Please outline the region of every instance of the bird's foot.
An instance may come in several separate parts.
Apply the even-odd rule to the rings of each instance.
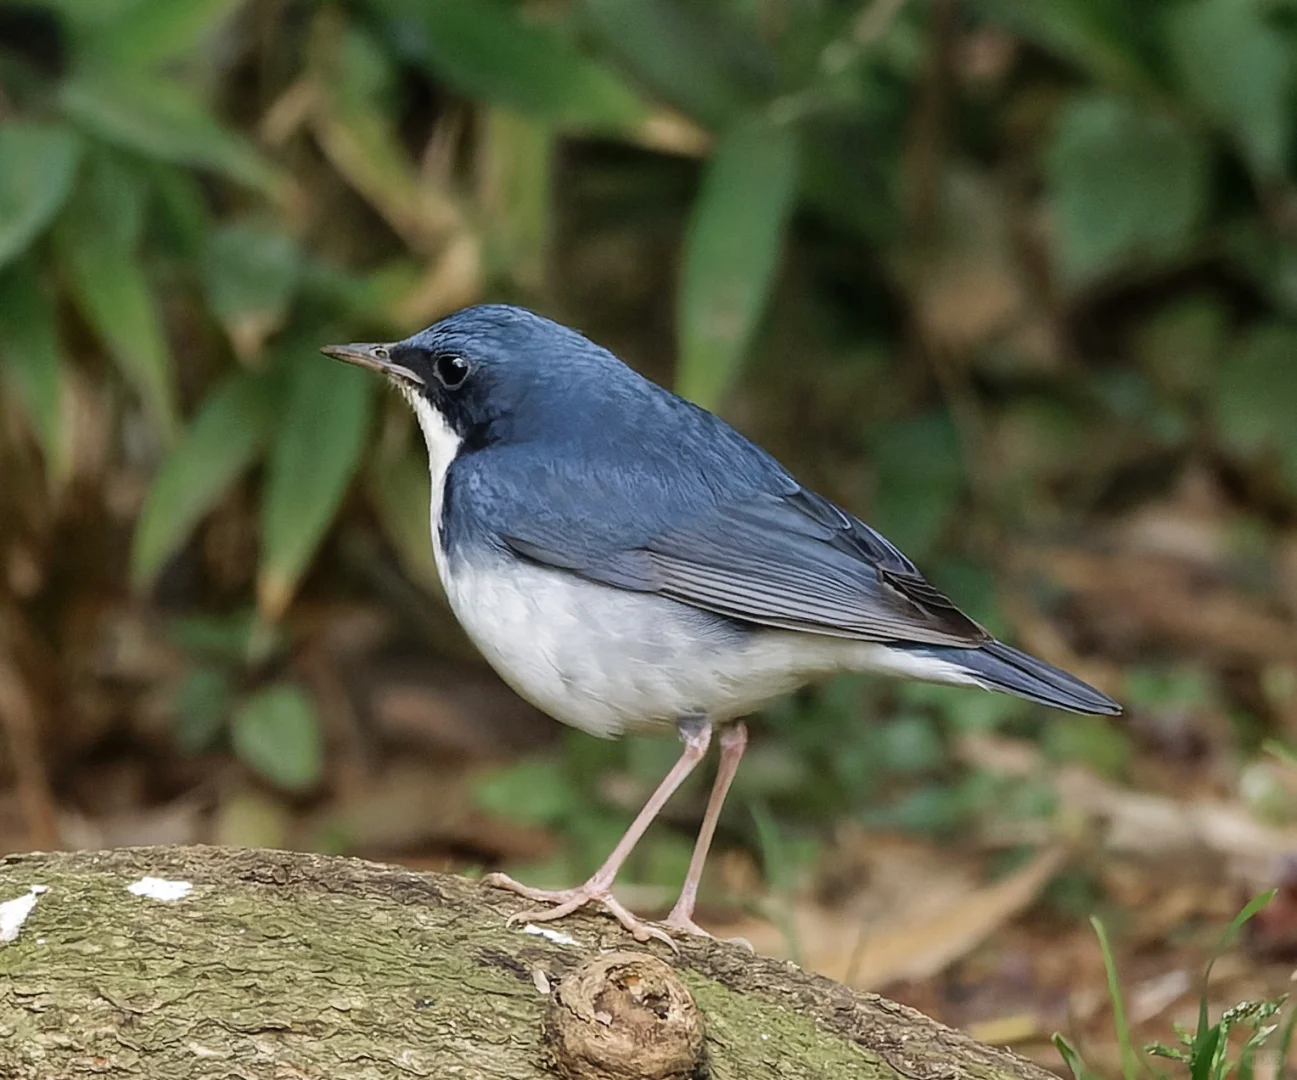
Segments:
[[[665,930],[634,915],[613,897],[608,886],[596,878],[579,887],[561,890],[544,890],[521,884],[503,873],[492,873],[482,878],[483,884],[507,890],[539,903],[552,904],[551,907],[517,913],[508,918],[507,925],[529,922],[548,922],[560,919],[589,904],[598,904],[606,910],[638,941],[660,940],[676,951],[677,945]]]
[[[669,930],[682,934],[706,938],[714,940],[714,935],[696,923],[691,916],[673,911],[662,924]]]
[[[696,923],[692,917],[692,911],[682,911],[677,908],[673,910],[662,925],[667,929],[678,934],[697,936],[712,940],[740,946],[751,952],[755,952],[754,948],[748,940],[742,937],[724,938],[718,938],[710,932]]]

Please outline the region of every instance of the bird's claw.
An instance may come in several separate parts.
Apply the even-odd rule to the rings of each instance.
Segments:
[[[560,919],[589,904],[599,904],[610,914],[638,941],[658,940],[666,944],[674,951],[678,951],[678,946],[667,931],[634,915],[613,897],[609,888],[599,883],[589,882],[577,888],[558,890],[544,890],[521,884],[503,873],[491,873],[482,879],[483,884],[513,892],[533,901],[554,905],[546,908],[518,912],[508,917],[506,924],[550,922]]]

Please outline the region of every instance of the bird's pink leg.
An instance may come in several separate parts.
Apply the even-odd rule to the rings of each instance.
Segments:
[[[747,727],[741,721],[724,728],[719,736],[720,758],[717,773],[704,815],[681,893],[665,924],[670,929],[697,935],[710,936],[706,931],[696,924],[692,918],[696,902],[697,892],[707,856],[725,799],[736,773],[748,741]]]
[[[553,903],[554,907],[515,914],[508,920],[510,924],[521,921],[540,922],[558,919],[592,902],[600,903],[639,941],[656,938],[674,946],[669,936],[662,930],[637,918],[611,896],[611,886],[622,865],[664,805],[706,754],[711,738],[711,723],[704,717],[689,717],[678,724],[685,745],[681,756],[644,806],[603,864],[587,882],[573,889],[550,891],[526,886],[501,873],[488,874],[483,880],[485,884],[509,890],[541,903]]]

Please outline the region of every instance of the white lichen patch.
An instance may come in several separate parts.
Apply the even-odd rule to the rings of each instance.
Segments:
[[[542,937],[553,943],[570,946],[577,946],[578,942],[568,934],[550,928],[528,923],[523,929],[524,933]]]
[[[12,942],[16,939],[22,926],[34,908],[40,895],[49,890],[46,885],[31,885],[27,893],[16,898],[0,903],[0,942]]]
[[[165,902],[173,902],[182,899],[190,893],[193,887],[191,883],[186,881],[176,881],[146,876],[134,882],[126,887],[127,891],[135,895]]]

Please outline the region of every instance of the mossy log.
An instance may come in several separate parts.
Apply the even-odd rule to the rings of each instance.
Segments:
[[[72,1080],[84,1076],[174,1080],[214,1077],[350,1080],[415,1077],[479,1080],[582,1078],[725,1080],[1047,1080],[1050,1074],[1004,1051],[989,1048],[899,1005],[723,943],[687,939],[676,954],[661,944],[639,945],[605,917],[584,914],[547,927],[505,928],[518,899],[462,879],[341,858],[289,852],[211,848],[143,848],[98,852],[12,855],[0,860],[0,903],[18,900],[1,910],[0,997],[0,1079]],[[177,883],[171,892],[144,877]]]

